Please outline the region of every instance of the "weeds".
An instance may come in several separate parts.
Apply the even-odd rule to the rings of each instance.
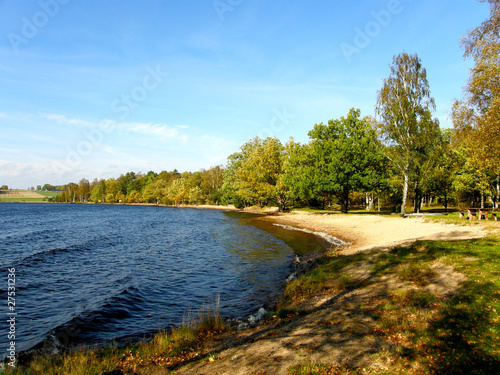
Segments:
[[[197,347],[201,340],[229,330],[229,328],[221,318],[219,314],[219,305],[217,300],[216,306],[212,307],[204,305],[195,318],[188,314],[182,326],[174,329],[169,333],[163,331],[158,333],[148,342],[130,344],[124,348],[111,347],[103,349],[93,348],[86,348],[55,356],[37,356],[25,366],[14,369],[8,369],[3,373],[11,375],[31,374],[35,375],[79,375],[86,374],[91,375],[98,374],[116,369],[126,371],[138,365],[147,365],[153,362],[158,365],[168,368],[173,368],[186,361],[197,357],[201,354]]]
[[[352,369],[342,366],[338,366],[328,365],[317,362],[306,362],[301,364],[296,365],[289,368],[288,371],[290,375],[354,375],[360,373],[356,370]]]
[[[429,278],[433,276],[434,274],[430,267],[428,263],[415,263],[411,262],[413,263],[402,264],[399,268],[397,273],[399,278],[404,281],[409,281],[414,283],[418,286],[423,287],[429,283]]]

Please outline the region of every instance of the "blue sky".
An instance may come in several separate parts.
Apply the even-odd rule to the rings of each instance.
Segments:
[[[402,52],[417,53],[427,70],[431,91],[437,105],[436,115],[444,128],[451,126],[448,116],[453,99],[461,97],[471,63],[464,60],[458,39],[489,16],[489,5],[473,0],[317,0],[305,1],[235,0],[145,1],[48,0],[32,1],[0,0],[0,183],[16,189],[46,184],[60,184],[87,179],[116,177],[129,171],[141,172],[166,170],[193,171],[221,164],[246,141],[256,136],[275,136],[286,142],[290,136],[301,142],[308,142],[307,133],[315,124],[345,115],[351,107],[361,108],[362,115],[373,115],[377,91],[389,73],[393,56]]]

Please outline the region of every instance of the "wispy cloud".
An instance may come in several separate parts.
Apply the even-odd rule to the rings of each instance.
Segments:
[[[97,124],[87,121],[79,119],[71,118],[69,118],[63,115],[59,114],[42,114],[42,117],[46,119],[51,121],[55,121],[60,124],[63,124],[81,126],[92,127],[97,125]]]
[[[186,142],[189,137],[181,131],[189,128],[189,126],[183,125],[178,125],[172,126],[161,123],[126,122],[118,122],[111,120],[104,120],[100,122],[96,122],[75,118],[70,118],[64,115],[51,113],[52,114],[42,114],[43,118],[50,121],[54,121],[60,124],[82,127],[95,128],[105,123],[116,132],[123,132],[159,138],[163,140],[174,139]]]
[[[116,129],[126,131],[132,133],[140,134],[149,136],[160,137],[164,139],[179,138],[183,138],[184,140],[185,135],[181,134],[179,127],[171,127],[167,125],[159,123],[155,124],[151,123],[121,123],[116,125]]]

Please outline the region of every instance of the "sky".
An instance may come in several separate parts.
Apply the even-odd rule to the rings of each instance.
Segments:
[[[452,126],[449,116],[453,99],[461,97],[472,64],[464,59],[459,39],[489,16],[488,4],[473,0],[184,0],[171,1],[163,0],[44,0],[34,1],[0,0],[0,184],[15,188],[27,188],[48,183],[56,185],[88,179],[118,177],[126,172],[194,171],[226,163],[228,156],[253,137],[277,137],[284,143],[291,137],[300,142],[308,142],[307,132],[316,124],[345,116],[352,107],[361,109],[362,115],[374,115],[377,93],[389,72],[394,55],[404,52],[418,55],[427,71],[428,79],[437,108],[435,114],[443,128]]]

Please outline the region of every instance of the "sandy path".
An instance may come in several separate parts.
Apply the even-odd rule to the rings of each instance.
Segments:
[[[449,224],[430,223],[421,218],[408,218],[367,215],[339,215],[317,214],[298,212],[269,216],[264,219],[316,231],[328,233],[350,243],[342,248],[342,253],[347,254],[374,248],[392,246],[416,240],[458,240],[484,237],[487,233],[479,226],[460,226]]]

